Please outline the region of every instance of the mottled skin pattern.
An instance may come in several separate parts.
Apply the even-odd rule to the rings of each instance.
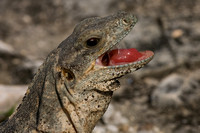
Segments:
[[[136,23],[136,18],[130,14],[123,12],[118,13],[104,18],[98,18],[98,17],[86,19],[77,25],[73,33],[66,39],[54,50],[50,53],[45,61],[39,69],[28,89],[22,102],[15,113],[6,121],[0,124],[0,132],[7,133],[25,133],[30,132],[34,133],[39,132],[51,132],[58,133],[62,132],[69,133],[90,133],[99,119],[100,119],[106,110],[110,102],[114,90],[119,89],[119,83],[117,79],[142,67],[149,62],[151,58],[142,62],[135,63],[131,65],[117,66],[116,67],[95,65],[95,60],[125,37]],[[97,46],[87,46],[87,40],[91,38],[100,38]]]

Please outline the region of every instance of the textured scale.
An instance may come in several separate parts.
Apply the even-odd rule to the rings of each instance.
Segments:
[[[41,66],[36,74],[25,95],[22,102],[13,115],[6,121],[0,124],[0,133],[25,133],[50,132],[59,133],[63,132],[70,133],[90,133],[93,129],[106,110],[110,102],[113,92],[114,91],[119,88],[119,83],[117,79],[142,67],[150,61],[153,57],[153,53],[151,53],[141,61],[115,66],[106,66],[96,65],[96,59],[110,49],[120,41],[128,34],[135,24],[137,20],[133,15],[123,12],[115,13],[117,14],[102,18],[97,17],[84,20],[77,25],[71,35],[66,39],[54,50],[49,54],[47,58]],[[97,45],[88,47],[86,42],[91,38],[98,38],[99,40]]]

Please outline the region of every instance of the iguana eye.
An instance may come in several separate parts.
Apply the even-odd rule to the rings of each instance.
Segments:
[[[93,47],[97,45],[98,45],[98,44],[100,40],[99,38],[91,38],[86,41],[86,45],[89,47]]]

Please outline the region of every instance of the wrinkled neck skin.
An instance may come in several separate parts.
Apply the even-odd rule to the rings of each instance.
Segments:
[[[96,86],[86,85],[81,88],[67,88],[70,86],[66,80],[64,74],[60,68],[57,63],[57,51],[53,51],[48,57],[44,63],[39,69],[27,91],[22,103],[18,108],[14,115],[7,121],[1,124],[0,128],[0,132],[10,133],[11,132],[15,132],[19,133],[24,132],[59,132],[82,133],[87,133],[91,132],[97,122],[102,116],[106,110],[110,102],[112,95],[112,91],[108,91],[104,92],[100,91],[102,89],[96,88],[100,86]],[[87,86],[89,88],[83,88]]]

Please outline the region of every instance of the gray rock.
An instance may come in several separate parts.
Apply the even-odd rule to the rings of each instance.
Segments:
[[[100,126],[99,125],[95,126],[95,127],[93,131],[93,133],[105,133],[106,131],[105,127],[104,126]]]
[[[11,46],[4,42],[0,40],[0,53],[7,53],[11,54],[15,51],[14,50]]]
[[[15,106],[16,107],[20,102],[25,93],[27,88],[28,88],[27,85],[0,85],[0,112],[5,112],[9,110],[11,108]]]
[[[42,64],[43,61],[30,59],[26,57],[15,51],[13,47],[10,45],[0,40],[0,74],[1,72],[0,79],[0,84],[26,84],[30,82],[33,76],[33,75],[41,64]]]
[[[106,112],[103,117],[103,119],[106,124],[110,124],[117,125],[124,124],[128,123],[128,119],[121,114],[121,112],[116,110],[112,104],[110,104]]]
[[[102,124],[98,123],[93,132],[94,133],[119,133],[122,129],[127,130],[124,132],[130,133],[134,133],[131,131],[135,131],[135,129],[129,125],[130,122],[129,121],[126,117],[122,115],[120,111],[116,110],[114,106],[111,104],[110,104],[107,110],[102,119],[103,119],[104,124]]]
[[[200,70],[197,70],[191,73],[177,74],[172,74],[163,79],[159,85],[154,91],[151,97],[152,101],[152,105],[156,107],[163,108],[179,107],[181,106],[186,107],[186,106],[190,108],[191,109],[197,109],[199,108],[200,96]]]
[[[180,97],[180,98],[184,104],[186,106],[192,108],[190,109],[194,109],[199,110],[200,106],[199,104],[200,100],[200,70],[197,70],[192,73],[187,77],[186,78],[185,82],[181,89],[182,91]]]
[[[160,85],[158,87],[153,93],[151,99],[152,97],[152,104],[157,107],[167,107],[172,106],[174,107],[182,105],[182,102],[179,97],[181,93],[180,86],[182,86],[183,82],[184,82],[184,78],[179,75],[175,74],[171,74],[173,75],[170,75],[161,81]]]

